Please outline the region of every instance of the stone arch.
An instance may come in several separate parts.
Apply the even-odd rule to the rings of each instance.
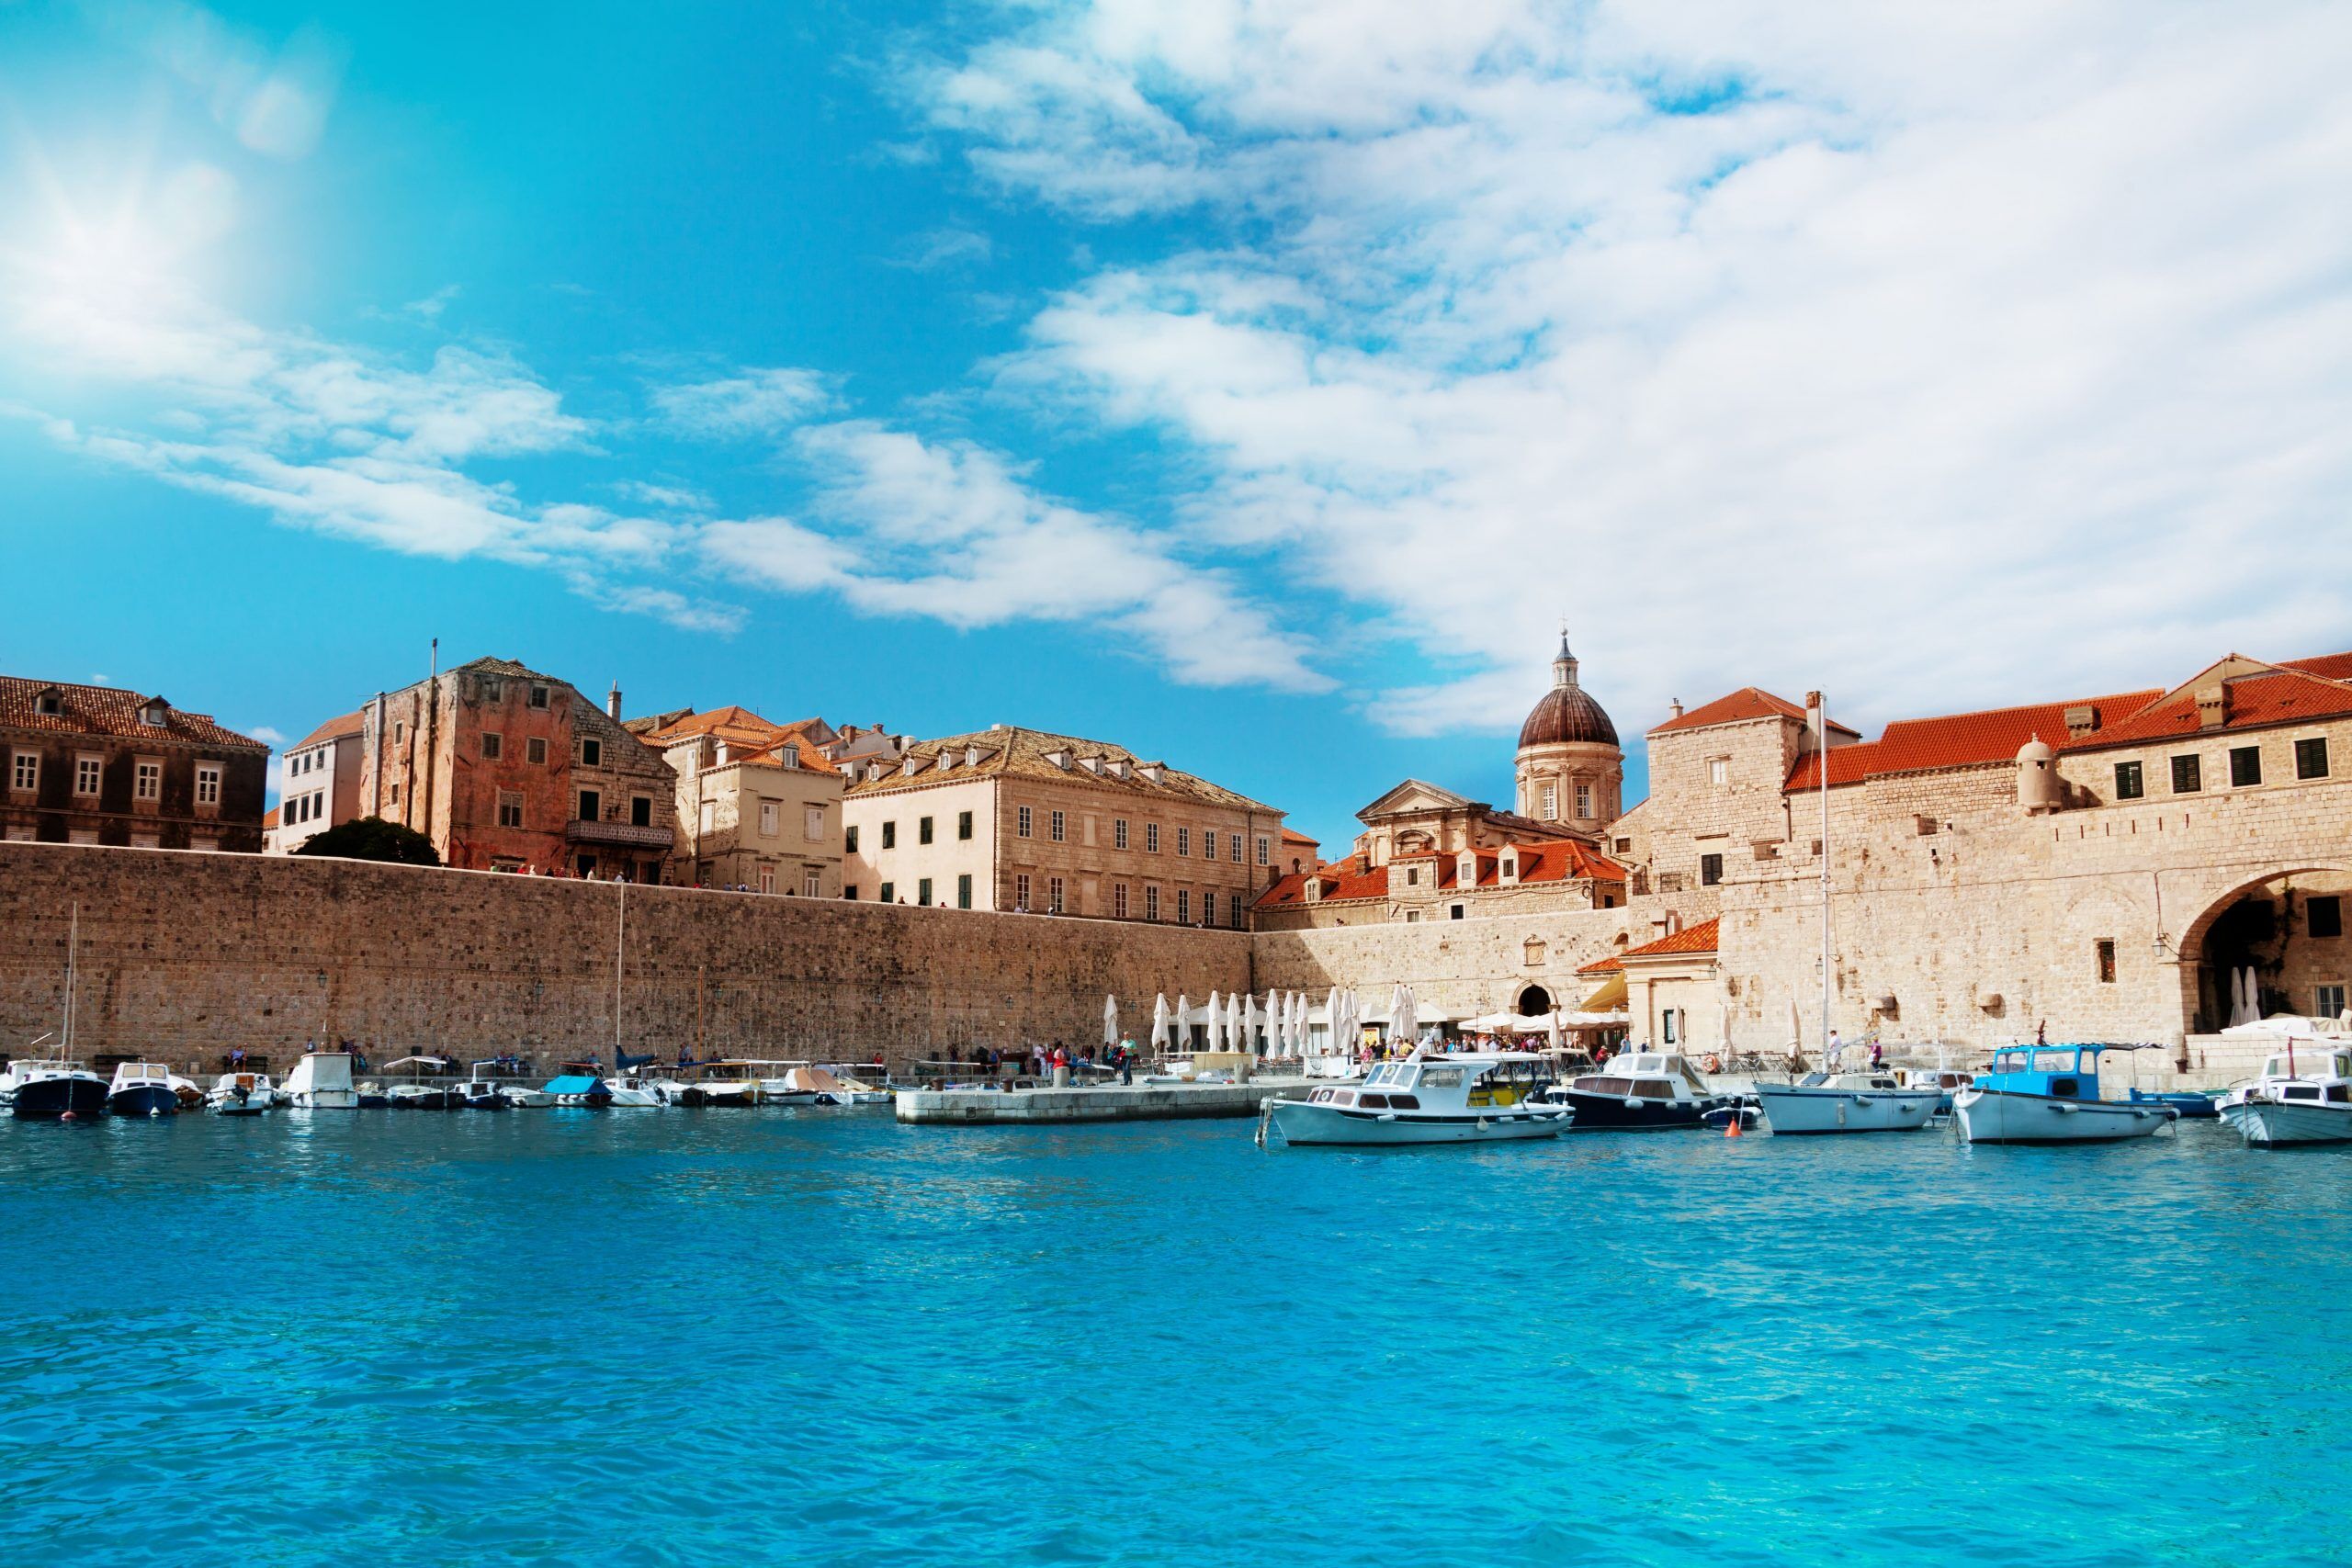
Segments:
[[[2296,942],[2312,896],[2340,895],[2352,903],[2352,862],[2306,862],[2213,879],[2193,897],[2196,912],[2174,942],[2185,1032],[2213,1032],[2227,1023],[2227,976],[2233,969],[2249,964],[2255,969],[2265,1011],[2309,1011],[2312,998],[2301,994]],[[2301,878],[2323,885],[2316,889],[2297,885]]]
[[[1544,986],[1532,984],[1523,987],[1518,997],[1516,1010],[1521,1017],[1534,1017],[1547,1014],[1553,1010],[1553,1000],[1547,989]]]

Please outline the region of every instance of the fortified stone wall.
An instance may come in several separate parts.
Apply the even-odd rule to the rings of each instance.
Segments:
[[[375,1061],[427,1050],[467,1059],[518,1049],[546,1061],[568,1055],[611,1056],[615,1036],[615,953],[620,952],[619,1032],[628,1050],[671,1056],[702,1040],[699,1055],[822,1059],[884,1053],[894,1065],[978,1043],[1100,1041],[1104,995],[1117,995],[1125,1021],[1147,1028],[1154,993],[1205,995],[1251,984],[1247,933],[603,884],[323,860],[0,843],[0,1048],[16,1052],[61,1021],[70,908],[81,907],[76,1055],[135,1054],[209,1066],[235,1044],[288,1062],[305,1040],[355,1039]]]
[[[1468,1015],[1512,1007],[1527,985],[1542,985],[1563,1010],[1573,1010],[1600,982],[1576,973],[1577,967],[1649,938],[1647,917],[1622,908],[1549,911],[1458,920],[1379,923],[1257,933],[1256,989],[1300,990],[1317,998],[1332,987],[1353,987],[1369,1004],[1384,1002],[1390,987],[1400,981],[1414,987],[1419,1002]]]

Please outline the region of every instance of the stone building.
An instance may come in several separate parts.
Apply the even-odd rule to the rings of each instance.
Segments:
[[[0,676],[0,756],[6,759],[5,792],[0,792],[0,835],[8,840],[251,852],[261,850],[269,751],[266,744],[226,729],[206,716],[175,709],[165,698],[120,689]]]
[[[265,852],[280,854],[292,853],[318,833],[361,815],[361,755],[366,714],[356,711],[327,721],[281,753],[280,803],[266,828]]]
[[[426,834],[447,865],[469,869],[523,871],[659,882],[675,844],[677,777],[662,756],[570,684],[510,660],[483,658],[372,700],[363,710],[361,812],[402,823]]]
[[[1329,863],[1291,868],[1260,897],[1250,915],[1259,930],[1294,930],[1386,920],[1410,923],[1534,909],[1614,908],[1625,901],[1625,874],[1603,851],[1602,837],[1620,814],[1623,759],[1612,720],[1578,681],[1578,664],[1564,637],[1553,667],[1553,683],[1522,724],[1515,761],[1517,811],[1506,812],[1422,780],[1407,778],[1358,812],[1364,828],[1348,858]]]
[[[1114,744],[1008,726],[970,734],[907,743],[895,760],[843,761],[844,897],[887,902],[1232,928],[1245,925],[1248,904],[1273,877],[1283,815],[1275,808]]]
[[[669,722],[640,734],[645,743],[661,750],[677,775],[678,844],[670,864],[670,880],[686,885],[814,897],[839,897],[842,889],[841,799],[845,782],[823,750],[841,738],[820,717],[778,726],[737,705],[696,714],[663,716]]]

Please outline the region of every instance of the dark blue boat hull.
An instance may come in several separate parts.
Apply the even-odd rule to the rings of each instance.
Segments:
[[[60,1117],[70,1111],[78,1117],[94,1117],[103,1112],[107,1096],[107,1087],[104,1081],[86,1077],[43,1078],[24,1085],[18,1089],[13,1109],[14,1116],[22,1119],[47,1119]]]
[[[165,1085],[137,1085],[108,1094],[106,1107],[112,1115],[130,1117],[153,1117],[175,1114],[178,1110],[177,1094]]]
[[[1573,1133],[1600,1131],[1695,1129],[1703,1125],[1705,1113],[1729,1101],[1715,1100],[1686,1102],[1660,1100],[1636,1100],[1630,1102],[1621,1096],[1590,1093],[1563,1087],[1552,1090],[1553,1102],[1571,1105],[1576,1112],[1569,1130]]]

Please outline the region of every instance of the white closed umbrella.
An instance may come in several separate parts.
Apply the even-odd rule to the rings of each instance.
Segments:
[[[1548,1038],[1550,1048],[1556,1053],[1563,1048],[1563,1029],[1561,1014],[1555,1006],[1550,1015],[1548,1022]]]
[[[1254,995],[1245,993],[1243,1010],[1243,1033],[1241,1048],[1244,1052],[1253,1055],[1257,1055],[1258,1009]]]
[[[1269,1058],[1277,1057],[1282,1055],[1278,1010],[1278,992],[1270,989],[1265,1001],[1262,1025],[1265,1035],[1265,1054]]]
[[[1240,993],[1228,994],[1227,1006],[1227,1048],[1232,1052],[1245,1054],[1251,1049],[1245,1027],[1245,1012]]]
[[[1797,1001],[1792,996],[1789,1004],[1789,1048],[1792,1054],[1801,1051],[1804,1037]]]
[[[1210,1051],[1215,1052],[1223,1049],[1223,1018],[1221,994],[1213,989],[1206,1004],[1207,1045]]]
[[[1193,1019],[1188,994],[1180,993],[1177,1004],[1175,1019],[1176,1028],[1176,1049],[1179,1054],[1189,1055],[1193,1049],[1191,1029]]]
[[[2246,998],[2245,972],[2241,968],[2231,972],[2231,1018],[2233,1025],[2242,1025],[2250,1021],[2250,1009]]]
[[[1150,1043],[1156,1053],[1165,1054],[1170,1042],[1169,1004],[1163,992],[1156,995]]]
[[[1342,994],[1336,987],[1329,992],[1326,1004],[1327,1024],[1329,1034],[1329,1049],[1333,1054],[1339,1053],[1341,1035],[1343,1014]]]
[[[1118,1010],[1115,995],[1106,996],[1103,1028],[1103,1043],[1105,1046],[1114,1046],[1119,1040],[1118,1019]]]
[[[1410,988],[1400,985],[1396,1001],[1392,1009],[1391,1037],[1393,1041],[1408,1046],[1416,1042],[1418,1035],[1417,1001]]]

